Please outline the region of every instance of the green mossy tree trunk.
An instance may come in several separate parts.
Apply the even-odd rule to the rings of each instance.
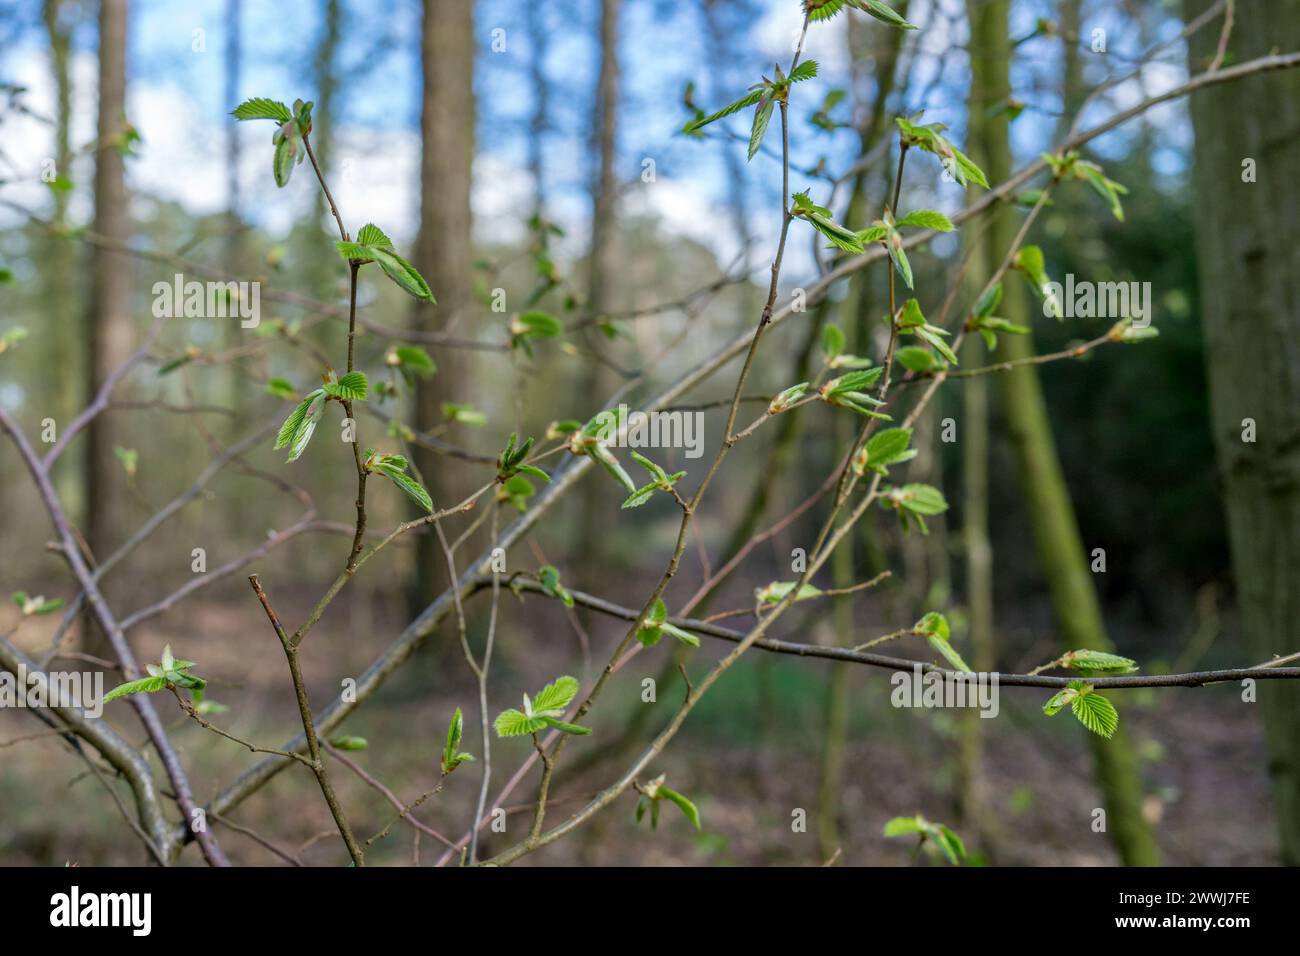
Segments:
[[[1290,69],[1211,88],[1193,96],[1190,105],[1195,134],[1194,210],[1210,389],[1212,426],[1225,502],[1237,599],[1249,651],[1258,661],[1297,650],[1296,623],[1300,615],[1300,190],[1296,177],[1295,143],[1300,131],[1300,73]],[[1300,686],[1278,681],[1258,683],[1257,693],[1268,741],[1269,759],[1283,863],[1300,866]],[[1238,0],[1225,65],[1300,47],[1300,0],[1279,0],[1266,4]],[[1218,21],[1195,34],[1189,44],[1189,71],[1199,74],[1213,61],[1220,34]],[[1207,9],[1207,0],[1187,0],[1188,20]],[[1248,419],[1254,422],[1254,441],[1243,440]]]
[[[1042,571],[1048,586],[1062,649],[1088,648],[1112,651],[1073,508],[1055,448],[1049,417],[1035,366],[1023,366],[997,376],[1003,414],[1016,461],[1024,505],[1031,526]],[[1135,752],[1123,725],[1111,740],[1087,733],[1094,760],[1097,782],[1105,803],[1107,832],[1125,865],[1160,865],[1160,853],[1153,834],[1142,814],[1143,791]],[[971,113],[984,112],[1010,95],[1009,65],[1012,54],[1006,0],[977,3],[971,17],[973,88],[981,92],[970,103]],[[982,143],[970,144],[992,184],[1006,180],[1012,172],[1007,113],[1002,110],[984,121]],[[994,211],[989,234],[995,257],[1001,258],[1014,241],[1018,226],[1014,208],[1003,206]],[[1005,294],[1000,314],[1015,323],[1029,324],[1023,285],[1017,281],[1004,282]],[[1034,355],[1032,336],[1008,335],[999,338],[999,358],[1008,361]]]

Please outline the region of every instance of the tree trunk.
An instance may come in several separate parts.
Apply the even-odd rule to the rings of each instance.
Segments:
[[[328,183],[335,168],[336,139],[334,134],[341,111],[338,103],[339,77],[339,50],[344,30],[344,12],[340,0],[326,0],[323,6],[323,21],[316,49],[314,68],[316,92],[311,139],[317,161]],[[318,189],[313,192],[313,214],[306,224],[301,237],[308,282],[313,292],[328,301],[335,300],[344,289],[337,266],[338,260],[333,245],[336,238],[335,223],[331,220],[323,192]]]
[[[1300,297],[1300,188],[1295,179],[1294,144],[1300,128],[1300,73],[1282,70],[1196,93],[1190,104],[1195,135],[1194,208],[1210,389],[1212,425],[1225,503],[1238,605],[1250,655],[1259,660],[1296,650],[1295,622],[1300,618]],[[1265,727],[1283,863],[1300,866],[1300,688],[1285,682],[1259,682],[1257,692]],[[1261,4],[1238,1],[1228,51],[1228,64],[1300,46],[1300,0]],[[1216,23],[1201,30],[1189,41],[1189,71],[1199,74],[1214,57],[1220,32]],[[1204,0],[1187,0],[1186,11],[1189,21],[1209,6]],[[1253,441],[1244,436],[1250,421],[1255,429]]]
[[[50,414],[59,425],[67,425],[75,413],[85,375],[84,356],[69,348],[66,338],[53,330],[74,330],[80,322],[76,287],[66,279],[76,272],[76,247],[67,236],[60,234],[48,240],[44,276],[47,323],[40,347],[45,380],[43,397]],[[70,63],[71,45],[74,28],[69,9],[56,0],[44,0],[42,10],[49,44],[51,76],[56,90],[54,168],[51,172],[57,179],[68,180],[73,156],[70,143],[72,81]],[[79,501],[82,481],[73,469],[63,469],[57,477],[57,488],[73,514],[84,514],[84,502]],[[53,192],[54,210],[51,222],[59,230],[66,228],[70,192],[60,184]]]
[[[98,104],[94,208],[94,231],[109,241],[128,242],[131,230],[122,150],[125,123],[127,0],[101,0],[99,12]],[[90,374],[88,402],[111,374],[129,358],[132,350],[131,293],[132,259],[124,253],[97,246],[93,252],[88,334]],[[86,541],[93,555],[99,559],[111,551],[117,531],[117,517],[126,499],[124,471],[113,450],[122,441],[111,411],[98,416],[87,429],[87,455],[84,473],[84,499],[87,508]]]
[[[598,315],[611,309],[613,279],[617,275],[619,262],[617,208],[619,185],[616,173],[618,100],[620,74],[618,56],[620,0],[601,0],[599,32],[600,67],[596,92],[591,146],[598,160],[592,185],[593,200],[588,263],[587,309],[590,314]],[[606,476],[593,474],[588,480],[590,489],[584,498],[579,516],[579,540],[584,542],[581,558],[581,581],[595,581],[606,563],[607,543],[600,529],[607,524],[610,509],[617,509],[621,495],[616,498]],[[588,327],[585,336],[592,353],[581,396],[588,402],[602,401],[616,387],[609,370],[597,357],[604,350],[603,335],[596,327]]]
[[[414,263],[426,278],[438,302],[436,307],[421,302],[415,309],[415,325],[428,330],[465,329],[472,298],[472,224],[470,200],[475,114],[473,83],[475,45],[472,0],[424,0],[421,49],[423,77],[421,124],[422,133],[420,230]],[[456,354],[453,361],[440,362],[437,375],[416,387],[416,428],[427,431],[439,424],[443,400],[456,400],[457,388],[468,378],[467,355]],[[444,560],[435,535],[423,535],[419,540],[414,601],[421,608],[445,574]],[[416,449],[414,460],[437,506],[447,506],[456,493],[456,487],[441,477],[440,457],[424,449]]]
[[[989,437],[988,382],[977,376],[961,384],[962,410],[959,433],[962,452],[962,533],[966,573],[966,601],[972,666],[979,672],[996,668],[992,553],[988,527],[988,457]],[[984,757],[982,720],[976,710],[962,714],[958,768],[958,800],[960,817],[978,841],[985,856],[992,859],[997,851],[993,816],[988,805],[987,782],[982,770]],[[967,118],[968,146],[986,157],[996,150],[986,112],[991,86],[997,86],[997,75],[1010,67],[984,58],[974,62]],[[970,232],[969,270],[964,289],[970,302],[979,294],[1000,253],[991,234]],[[980,4],[967,0],[973,43],[986,42],[976,31],[986,32],[1000,25],[981,20]],[[980,364],[986,352],[981,338],[970,335],[960,356],[964,365]]]
[[[1022,492],[1063,649],[1111,650],[1074,512],[1055,449],[1049,417],[1035,367],[1030,364],[997,376],[1004,414],[1017,465]],[[1158,865],[1161,858],[1154,837],[1142,814],[1142,788],[1135,753],[1123,724],[1111,740],[1087,733],[1106,810],[1107,831],[1125,865]],[[971,111],[984,111],[1009,96],[1010,43],[1006,0],[992,0],[978,5],[971,16],[973,85],[982,92],[979,99],[972,99]],[[1007,180],[1012,170],[1006,112],[986,118],[980,148],[990,183]],[[996,257],[1001,257],[1011,245],[1018,229],[1014,210],[1003,205],[995,210],[988,234]],[[1005,281],[1001,315],[1013,322],[1028,325],[1023,284]],[[1035,353],[1031,335],[1004,335],[999,340],[1000,359],[1023,359]]]

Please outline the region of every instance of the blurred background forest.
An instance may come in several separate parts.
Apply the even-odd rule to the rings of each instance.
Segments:
[[[789,55],[803,16],[798,0],[278,0],[16,1],[0,17],[0,401],[36,443],[44,418],[66,426],[150,328],[154,284],[176,275],[261,281],[260,326],[209,318],[169,320],[95,425],[71,444],[52,477],[91,553],[102,559],[201,475],[217,455],[263,429],[152,537],[103,578],[109,596],[143,661],[167,645],[199,663],[226,727],[276,746],[298,730],[282,657],[243,576],[258,570],[286,619],[301,620],[341,566],[352,526],[352,463],[329,436],[293,466],[271,449],[273,428],[345,344],[347,279],[327,207],[306,166],[281,190],[271,178],[271,124],[236,123],[228,111],[250,95],[314,101],[313,146],[348,225],[378,222],[431,284],[436,308],[363,273],[358,363],[376,381],[392,344],[423,345],[438,371],[369,404],[359,423],[368,444],[410,440],[436,503],[445,507],[489,479],[508,432],[540,436],[555,419],[588,419],[638,370],[633,406],[757,321],[780,222],[780,159],[770,144],[746,164],[749,114],[690,135],[683,125],[735,98]],[[1296,329],[1297,113],[1290,70],[1161,104],[1087,144],[1086,155],[1128,188],[1122,223],[1084,186],[1060,190],[1033,229],[1053,277],[1150,282],[1158,338],[1028,372],[1040,384],[1084,563],[1104,548],[1104,571],[1088,572],[1110,645],[1152,672],[1244,666],[1286,651],[1286,634],[1250,639],[1232,555],[1224,451],[1247,413],[1261,422],[1258,454],[1282,456],[1286,499],[1272,500],[1268,614],[1296,610],[1295,351],[1270,335]],[[1005,689],[1000,720],[890,707],[888,672],[752,651],[701,704],[661,764],[702,809],[703,830],[667,816],[656,832],[635,825],[630,799],[533,859],[540,863],[810,864],[908,864],[908,849],[879,835],[889,817],[920,812],[959,828],[977,861],[1025,864],[1274,864],[1300,853],[1294,753],[1267,747],[1262,705],[1243,703],[1239,687],[1125,691],[1121,801],[1141,815],[1093,833],[1091,812],[1111,798],[1083,728],[1041,715],[1042,693]],[[1221,36],[1223,4],[1109,0],[901,0],[917,31],[898,31],[858,14],[815,25],[806,47],[820,74],[791,97],[792,181],[857,229],[869,223],[892,185],[896,115],[941,122],[994,183],[1067,138],[1205,69]],[[873,513],[817,582],[831,588],[893,570],[878,588],[788,615],[774,637],[851,647],[940,608],[978,664],[1021,673],[1057,655],[1067,625],[1090,617],[1053,588],[1062,563],[1044,559],[1042,482],[1025,464],[1024,402],[993,376],[948,384],[919,423],[911,478],[942,487],[953,507],[922,538]],[[54,737],[3,744],[40,727],[22,712],[0,711],[0,863],[138,863],[141,854],[85,765]],[[740,546],[808,498],[852,439],[850,424],[812,407],[762,431],[728,460],[669,596],[679,605]],[[509,556],[510,571],[557,564],[568,586],[638,608],[672,549],[678,515],[668,499],[626,513],[609,478],[594,469]],[[429,782],[452,708],[477,729],[476,688],[449,618],[343,728],[371,745],[348,758],[409,800]],[[319,704],[364,667],[448,582],[425,534],[399,542],[358,575],[314,633],[303,667]],[[591,682],[626,625],[531,594],[504,596],[497,640],[492,712],[558,673]],[[555,815],[597,790],[671,716],[681,650],[660,645],[619,672],[592,737],[571,745]],[[747,392],[766,396],[817,371],[820,326],[837,322],[860,353],[879,355],[887,267],[862,270],[765,340]],[[77,595],[24,466],[7,441],[0,456],[0,586],[72,601]],[[310,775],[287,771],[229,815],[313,863],[341,862]],[[1215,411],[1215,393],[1243,395],[1231,381],[1212,382],[1207,310],[1238,310],[1258,311],[1259,408]],[[790,557],[825,517],[820,504],[763,542],[695,614],[751,605],[754,587],[791,578]],[[1300,3],[1240,0],[1224,66],[1300,45]],[[254,759],[196,726],[158,697],[202,801]],[[975,221],[912,256],[932,310],[983,232]],[[1104,333],[1104,320],[1046,320],[1031,297],[1008,293],[1042,353]],[[919,160],[905,180],[903,207],[957,211],[977,197]],[[472,812],[476,766],[418,814],[433,828],[456,837]],[[791,234],[780,300],[814,281],[825,256],[804,228]],[[336,785],[367,831],[383,826],[390,804],[358,775],[340,769]],[[48,645],[61,613],[23,622],[10,606],[0,630],[32,655]],[[511,349],[510,317],[543,309],[563,324],[562,335]],[[707,410],[703,460],[663,450],[664,466],[699,477],[723,436],[723,407]],[[282,863],[258,841],[225,829],[222,842],[236,863]],[[374,496],[370,525],[385,529],[415,514],[395,493]],[[1242,218],[1266,248],[1242,267],[1225,224]],[[682,401],[705,406],[730,397],[734,363]],[[493,778],[503,781],[530,751],[526,740],[497,743]],[[400,827],[373,852],[377,862],[410,862],[412,832]],[[1298,689],[1275,681],[1268,694],[1295,720]],[[1003,356],[972,337],[962,360],[980,366]],[[467,605],[472,640],[483,640],[487,604]],[[99,654],[78,618],[66,645]],[[658,677],[661,705],[642,704],[640,680]],[[1241,183],[1241,159],[1255,155],[1260,181]],[[105,714],[138,740],[128,709]],[[808,810],[808,833],[791,832],[792,809]],[[533,791],[523,786],[505,804],[523,811]],[[209,574],[192,571],[193,548],[204,548]],[[463,560],[488,547],[479,525]],[[425,863],[442,850],[425,836]]]

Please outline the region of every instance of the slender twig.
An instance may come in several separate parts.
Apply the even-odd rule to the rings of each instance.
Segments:
[[[257,574],[249,575],[250,585],[257,596],[281,644],[288,663],[310,756],[309,765],[313,772],[345,845],[355,866],[364,867],[364,850],[357,842],[348,824],[343,810],[332,787],[322,755],[298,657],[298,650],[281,624],[261,586]]]

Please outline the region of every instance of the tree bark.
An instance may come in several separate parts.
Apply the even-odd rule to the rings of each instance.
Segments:
[[[70,62],[74,26],[69,9],[56,0],[43,0],[42,12],[50,50],[50,70],[56,93],[54,161],[53,175],[68,180],[73,157],[70,141],[72,81]],[[68,189],[56,187],[53,191],[54,212],[51,221],[61,233],[49,239],[43,272],[47,307],[47,330],[73,330],[81,323],[76,286],[66,279],[76,271],[76,250],[73,242],[61,232],[68,224],[67,216],[70,193]],[[48,331],[40,338],[46,406],[56,422],[66,426],[75,413],[86,376],[86,357],[69,348],[65,337]],[[84,514],[84,502],[79,501],[83,480],[75,471],[66,468],[57,478],[56,486],[64,500],[75,503],[73,514]]]
[[[101,0],[99,11],[98,106],[93,231],[111,241],[126,242],[132,235],[122,149],[125,129],[126,57],[128,0]],[[90,376],[88,403],[110,374],[128,359],[132,351],[131,290],[133,263],[131,256],[96,245],[93,253],[88,331]],[[124,471],[113,450],[122,440],[111,412],[99,415],[87,429],[87,457],[83,474],[86,509],[86,541],[93,555],[100,558],[111,551],[117,529],[117,510],[126,500]]]
[[[616,173],[620,73],[618,55],[620,0],[601,0],[599,31],[600,62],[591,143],[597,162],[592,185],[592,212],[588,263],[587,309],[593,316],[611,310],[613,277],[617,275],[619,256],[617,209],[619,185]],[[591,486],[578,518],[580,539],[583,543],[580,574],[583,580],[594,581],[604,565],[607,546],[600,529],[608,520],[609,509],[617,507],[618,501],[606,476],[594,475],[588,479]],[[587,370],[582,394],[587,402],[602,401],[615,387],[610,371],[597,357],[604,349],[603,336],[595,327],[588,327],[586,337],[587,343],[593,354]]]
[[[426,278],[437,300],[437,307],[422,303],[415,307],[414,325],[429,330],[465,329],[472,300],[472,240],[471,181],[475,118],[473,83],[475,47],[472,0],[424,0],[421,45],[423,81],[421,120],[422,135],[420,228],[414,263]],[[457,388],[468,377],[468,357],[458,353],[452,361],[440,362],[437,374],[417,386],[415,418],[417,428],[430,431],[440,422],[442,401],[456,399]],[[412,598],[421,609],[446,571],[435,534],[420,537],[417,555],[417,576]],[[446,506],[456,493],[456,487],[442,477],[439,457],[425,449],[415,449],[414,460],[437,506]]]
[[[1300,72],[1282,71],[1208,89],[1192,98],[1190,106],[1195,136],[1194,207],[1213,434],[1226,510],[1238,607],[1250,654],[1261,660],[1295,647],[1294,622],[1300,618],[1300,229],[1300,190],[1295,177],[1294,146],[1300,131]],[[1263,684],[1257,690],[1267,738],[1282,862],[1300,866],[1300,687]],[[1226,64],[1300,46],[1300,0],[1260,4],[1237,0]],[[1215,56],[1220,34],[1217,22],[1199,31],[1189,42],[1189,71],[1205,70]],[[1208,0],[1187,0],[1184,7],[1189,20],[1207,9]],[[1254,422],[1255,441],[1243,439],[1247,420]],[[1251,182],[1242,165],[1249,159],[1255,168]]]

